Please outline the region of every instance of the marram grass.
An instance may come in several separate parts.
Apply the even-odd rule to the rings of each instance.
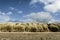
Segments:
[[[60,24],[59,23],[57,24],[53,23],[47,24],[35,23],[1,23],[0,26],[0,32],[60,32]]]

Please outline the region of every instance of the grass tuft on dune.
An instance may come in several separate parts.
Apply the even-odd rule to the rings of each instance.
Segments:
[[[1,23],[0,26],[0,32],[60,32],[60,24],[58,22],[57,24],[53,23],[47,24],[35,23]]]

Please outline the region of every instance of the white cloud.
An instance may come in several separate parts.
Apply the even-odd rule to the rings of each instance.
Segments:
[[[0,22],[6,22],[10,20],[10,16],[11,12],[7,12],[7,13],[0,11]]]
[[[23,13],[23,11],[18,11],[19,14]]]
[[[20,10],[13,7],[9,7],[11,10],[16,12],[20,14],[24,12]],[[10,14],[12,14],[12,12],[7,13]]]
[[[38,0],[31,0],[30,5],[34,4],[38,2]]]
[[[11,15],[13,13],[11,12],[7,12],[7,15]]]
[[[0,15],[0,22],[6,22],[10,20],[10,17],[6,15]]]
[[[53,19],[52,18],[50,22],[47,23],[60,23],[60,20]]]
[[[11,11],[6,13],[1,11],[0,10],[0,15],[11,15],[13,13]]]
[[[57,0],[39,0],[39,2],[41,2],[45,4],[46,5],[47,5],[54,2],[55,1]]]
[[[24,22],[37,22],[35,20],[31,19],[27,19],[23,20],[20,21]]]
[[[0,15],[5,15],[5,13],[1,11],[0,10]]]
[[[18,11],[18,9],[14,7],[9,7],[9,9],[13,11],[14,9],[14,11]]]
[[[31,14],[27,15],[27,17],[31,18],[30,18],[35,20],[36,19],[36,20],[38,20],[39,23],[39,20],[41,21],[42,20],[43,23],[45,21],[45,22],[52,23],[52,22],[59,22],[59,20],[57,20],[52,17],[51,13],[53,13],[55,16],[59,14],[57,12],[59,12],[60,9],[60,0],[31,0],[30,5],[33,5],[34,7],[35,3],[37,3],[37,2],[42,2],[43,4],[45,4],[44,9],[47,12],[41,14],[41,12],[38,13],[31,13]],[[47,14],[47,13],[49,13]],[[41,15],[39,16],[39,15]],[[49,15],[47,16],[47,15]],[[35,19],[34,18],[35,18]]]
[[[10,10],[14,10],[16,11],[19,10],[13,7],[9,7]]]
[[[16,9],[14,7],[10,7],[11,11],[12,10]]]
[[[60,10],[60,0],[55,0],[52,4],[46,5],[44,8],[46,11],[55,13],[56,12]]]
[[[54,19],[50,19],[52,20],[47,23],[53,23],[57,21]]]
[[[30,5],[34,4],[38,2],[43,2],[41,3],[48,4],[54,2],[56,0],[31,0]]]
[[[34,4],[38,2],[41,2],[45,4],[44,8],[45,10],[45,11],[54,13],[60,10],[60,0],[31,0],[30,5]]]
[[[48,23],[48,22],[52,21],[53,18],[50,13],[46,12],[39,12],[37,13],[32,13],[23,17],[27,18],[26,19],[26,20],[36,22]]]
[[[1,15],[6,15],[6,13],[2,12]]]
[[[11,19],[11,21],[15,21],[17,19]]]

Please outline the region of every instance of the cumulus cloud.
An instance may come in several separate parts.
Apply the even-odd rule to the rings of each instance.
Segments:
[[[52,4],[46,5],[44,8],[46,11],[55,13],[56,12],[60,10],[60,0],[55,0]]]
[[[38,22],[35,20],[31,19],[27,18],[29,19],[21,20],[21,22],[32,22],[30,23],[34,22]]]
[[[0,15],[5,15],[5,13],[1,11],[0,10]]]
[[[34,4],[38,2],[38,0],[31,0],[30,5]]]
[[[18,11],[19,14],[23,13],[23,11]]]
[[[5,15],[0,15],[0,22],[6,22],[10,20],[10,17]]]
[[[0,22],[6,22],[10,20],[11,20],[10,15],[13,13],[11,12],[7,12],[7,13],[0,11]]]
[[[16,11],[19,10],[14,7],[9,7],[9,9],[13,11],[14,10]]]
[[[39,12],[37,13],[30,13],[29,15],[23,16],[27,19],[26,20],[30,22],[30,21],[33,22],[38,22],[47,23],[54,20],[51,19],[55,19],[51,16],[51,14],[47,12]]]
[[[11,11],[6,13],[8,14],[6,15],[10,15],[13,14]]]
[[[34,4],[38,2],[41,2],[45,4],[45,5],[48,4],[52,3],[56,0],[31,0],[30,5]]]
[[[47,23],[60,23],[60,20],[52,19],[50,19],[52,20]]]
[[[16,9],[13,7],[12,7],[8,7],[12,10]]]
[[[7,12],[7,13],[0,11],[0,15],[9,15],[13,14],[11,11]]]
[[[35,16],[35,18],[37,17],[38,19],[37,19],[39,21],[40,20],[41,21],[41,18],[42,18],[42,22],[44,22],[45,21],[46,22],[52,23],[52,22],[60,22],[59,20],[54,19],[54,17],[52,17],[51,13],[53,13],[53,15],[58,15],[58,13],[56,13],[60,11],[60,0],[31,0],[30,5],[32,5],[33,6],[35,3],[37,3],[37,2],[42,2],[44,4],[45,4],[44,7],[43,7],[46,12],[45,13],[47,12],[48,14],[45,14],[49,16],[47,18],[45,18],[46,16],[42,16],[42,15],[45,15],[44,13],[41,15],[41,11],[40,14],[38,16]],[[34,16],[32,17],[32,15],[33,13],[32,14],[30,14],[31,15],[31,17],[33,18]],[[37,15],[38,13],[34,13],[35,14]],[[45,21],[46,19],[47,21]],[[38,17],[39,16],[39,18]],[[42,4],[41,4],[42,5]],[[49,15],[48,14],[49,14]],[[39,16],[40,15],[40,16]],[[41,17],[40,16],[41,16]],[[40,19],[39,18],[40,18]]]
[[[60,0],[31,0],[30,5],[34,4],[38,2],[41,2],[45,4],[44,8],[45,10],[45,11],[54,13],[60,10]]]
[[[54,19],[52,19],[47,23],[53,23],[58,22]]]
[[[16,12],[20,14],[24,12],[20,10],[13,7],[9,7],[11,10]],[[9,14],[13,13],[11,12],[7,13]]]

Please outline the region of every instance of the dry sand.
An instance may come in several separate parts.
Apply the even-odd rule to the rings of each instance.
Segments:
[[[0,40],[60,40],[60,33],[58,32],[1,32],[0,35]]]

